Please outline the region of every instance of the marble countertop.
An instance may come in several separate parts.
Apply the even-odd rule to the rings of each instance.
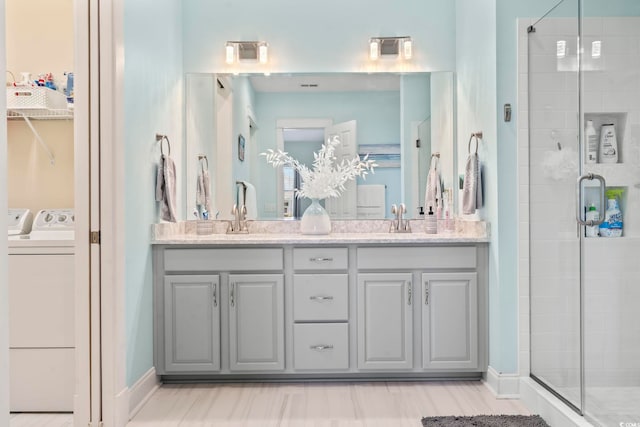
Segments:
[[[332,221],[332,232],[327,235],[304,235],[299,232],[299,223],[295,221],[250,221],[248,234],[226,234],[228,221],[189,221],[171,224],[167,223],[155,224],[152,228],[152,244],[157,245],[254,245],[299,244],[419,244],[478,243],[485,243],[490,241],[489,224],[479,221],[456,221],[451,231],[434,234],[425,234],[422,221],[411,221],[412,233],[389,233],[389,221],[377,220],[344,220],[342,221]]]

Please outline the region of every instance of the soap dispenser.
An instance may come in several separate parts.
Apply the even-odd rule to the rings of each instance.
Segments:
[[[429,206],[429,211],[425,217],[425,232],[428,234],[436,234],[437,232],[437,218],[432,206]]]

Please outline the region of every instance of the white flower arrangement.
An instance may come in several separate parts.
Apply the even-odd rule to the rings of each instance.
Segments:
[[[286,165],[293,167],[299,172],[302,180],[302,188],[296,191],[296,197],[305,197],[313,199],[322,199],[334,197],[339,197],[346,188],[345,183],[359,176],[364,178],[369,172],[373,173],[374,169],[377,165],[373,160],[368,159],[368,153],[362,160],[357,156],[350,160],[344,159],[340,163],[336,163],[335,148],[340,142],[338,137],[334,136],[328,140],[314,156],[313,169],[309,168],[281,150],[270,149],[260,154],[266,157],[266,161],[274,167]]]

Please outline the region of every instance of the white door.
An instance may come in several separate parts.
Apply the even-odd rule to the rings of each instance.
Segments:
[[[338,163],[345,159],[349,160],[357,155],[357,142],[356,121],[353,120],[333,125],[325,128],[325,142],[336,135],[341,143],[336,147],[335,154]],[[356,218],[357,212],[357,184],[354,179],[346,184],[346,189],[339,198],[331,198],[325,200],[325,208],[332,218]]]

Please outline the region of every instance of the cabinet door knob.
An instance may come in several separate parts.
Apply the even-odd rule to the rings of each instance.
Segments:
[[[309,299],[315,301],[324,302],[322,301],[332,300],[334,299],[333,296],[328,296],[319,295],[315,296],[310,296]]]

